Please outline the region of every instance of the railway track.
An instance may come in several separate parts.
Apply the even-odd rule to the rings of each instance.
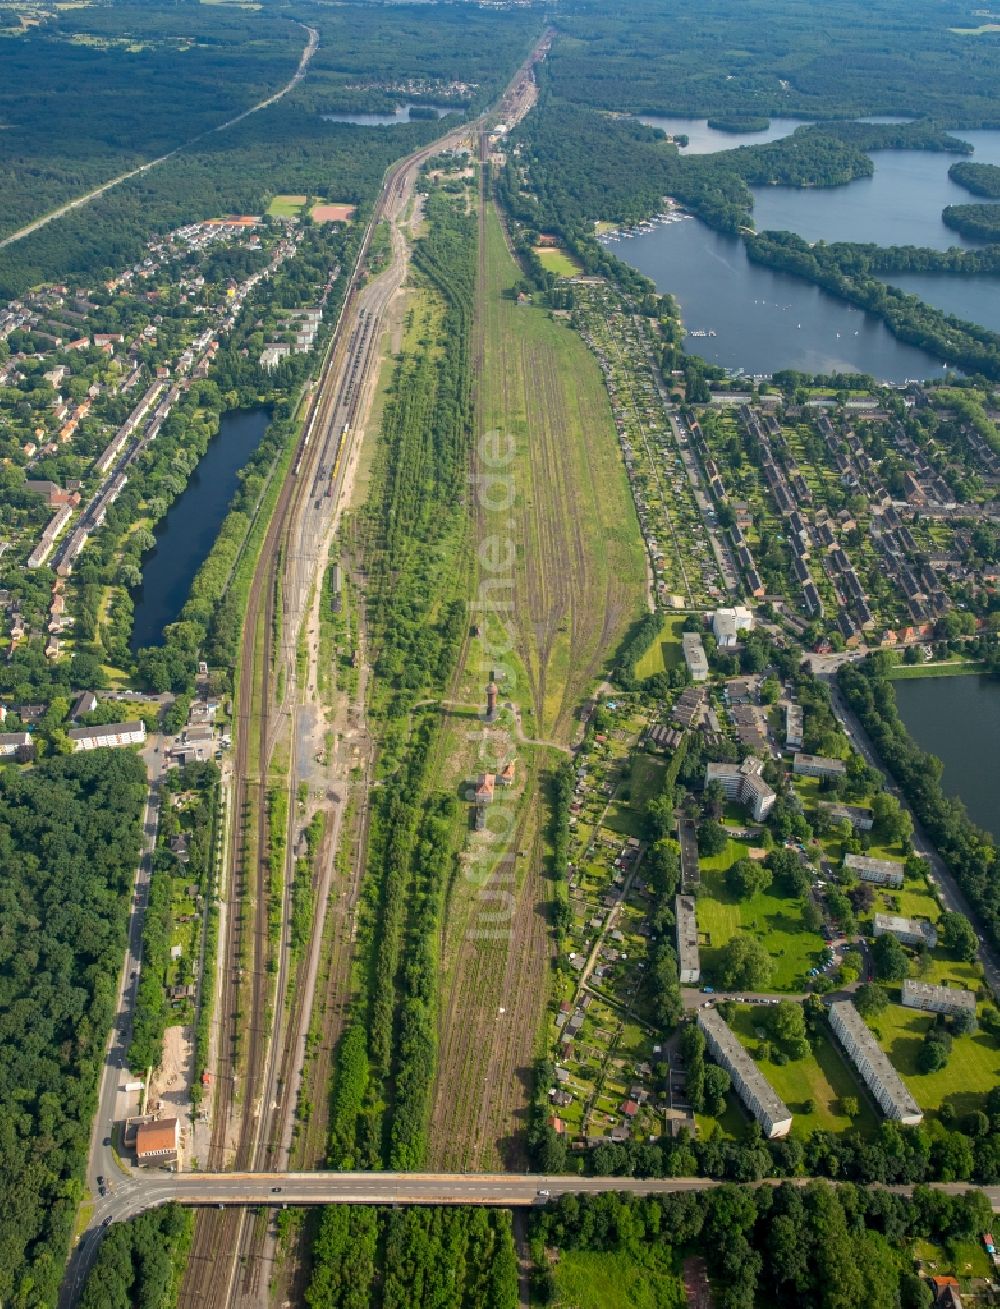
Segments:
[[[288,903],[290,879],[286,876],[280,945],[275,959],[270,936],[270,876],[268,858],[267,781],[269,758],[287,717],[275,703],[274,617],[279,574],[286,617],[308,592],[320,559],[306,548],[317,537],[316,524],[336,507],[352,452],[357,417],[372,370],[378,364],[382,317],[406,272],[402,236],[393,228],[394,260],[388,269],[362,290],[367,253],[377,225],[404,213],[421,165],[434,154],[467,137],[477,124],[454,130],[391,167],[362,238],[358,258],[293,458],[291,471],[282,484],[253,575],[242,636],[236,704],[236,748],[234,758],[234,821],[229,854],[229,880],[219,996],[220,1016],[209,1168],[261,1168],[280,1161],[285,1137],[282,1127],[293,1108],[282,1093],[296,1076],[297,1042],[303,1016],[300,1006],[286,1015]],[[200,1212],[180,1302],[184,1309],[214,1309],[227,1304],[260,1302],[267,1288],[262,1285],[260,1253],[267,1235],[263,1224],[248,1222],[246,1212],[226,1210]],[[297,629],[285,624],[281,660],[294,680]],[[345,1019],[344,998],[326,995],[330,1016],[339,1027]],[[512,94],[523,94],[531,61],[516,75]],[[331,970],[341,986],[345,973],[342,960]],[[362,813],[360,839],[364,842],[366,817]]]

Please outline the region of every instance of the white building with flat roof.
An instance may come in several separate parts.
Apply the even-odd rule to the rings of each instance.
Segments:
[[[937,946],[937,930],[928,920],[909,918],[881,913],[875,913],[873,923],[873,930],[876,937],[886,934],[894,935],[901,943],[918,947],[926,945],[930,950]]]
[[[904,1006],[929,1012],[953,1015],[961,1013],[976,1014],[976,992],[963,988],[938,985],[907,979],[902,982],[902,1002]]]
[[[675,900],[676,936],[680,984],[685,985],[696,984],[700,979],[700,965],[698,935],[696,916],[696,902],[692,896],[677,895]]]
[[[709,675],[709,666],[700,634],[696,632],[684,632],[682,636],[682,649],[685,662],[692,680],[697,683],[706,681]]]
[[[856,1068],[886,1117],[908,1125],[918,1125],[924,1116],[918,1105],[853,1003],[847,999],[831,1004],[829,1012],[831,1026],[846,1053]]]
[[[843,866],[857,875],[859,879],[873,884],[898,889],[902,887],[904,882],[904,864],[899,861],[875,858],[868,856],[847,853],[844,857]]]
[[[772,809],[776,799],[776,793],[762,777],[763,761],[752,755],[746,757],[741,764],[721,763],[708,763],[706,770],[706,786],[713,781],[719,782],[727,799],[745,805],[751,812],[755,821],[762,821]]]
[[[842,777],[846,775],[846,765],[843,760],[803,753],[795,753],[793,761],[793,771],[796,775],[817,777],[822,779],[834,777]]]
[[[67,734],[74,752],[103,748],[125,747],[144,743],[146,739],[145,723],[141,720],[115,723],[95,727],[70,729]]]
[[[788,702],[785,707],[785,747],[794,750],[801,750],[803,744],[804,722],[804,711],[802,706],[796,703]]]
[[[712,630],[721,649],[737,645],[740,632],[753,630],[754,620],[751,610],[743,605],[732,608],[724,608],[715,611],[712,618]]]
[[[705,1036],[707,1048],[715,1061],[729,1073],[734,1087],[746,1108],[760,1124],[765,1136],[771,1138],[787,1136],[792,1124],[792,1114],[762,1073],[748,1052],[719,1013],[713,1007],[698,1010],[698,1023]]]

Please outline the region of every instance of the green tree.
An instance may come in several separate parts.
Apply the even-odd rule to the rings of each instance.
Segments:
[[[871,950],[871,954],[875,973],[877,978],[884,981],[895,982],[901,981],[909,975],[909,959],[901,943],[891,933],[885,933],[875,938]]]
[[[726,872],[726,884],[731,893],[741,899],[747,899],[769,888],[772,882],[772,874],[770,869],[760,862],[745,858],[736,861]]]
[[[950,911],[945,911],[937,922],[941,945],[956,959],[967,962],[972,962],[977,958],[978,944],[975,930],[964,915]]]
[[[739,989],[756,990],[764,988],[771,979],[772,963],[765,946],[757,939],[745,934],[736,934],[722,949],[719,964],[719,976],[726,989]]]

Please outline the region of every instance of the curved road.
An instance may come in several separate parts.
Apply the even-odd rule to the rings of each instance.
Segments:
[[[232,118],[199,134],[168,152],[137,167],[108,180],[92,190],[61,206],[0,240],[0,249],[19,241],[78,208],[82,207],[125,181],[145,173],[165,162],[184,150],[215,133],[225,131],[255,113],[272,105],[289,93],[302,79],[319,43],[319,33],[315,28],[307,27],[308,39],[295,74],[281,89]]]

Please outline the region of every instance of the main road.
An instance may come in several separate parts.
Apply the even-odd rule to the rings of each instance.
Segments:
[[[189,1206],[267,1206],[348,1204],[411,1205],[474,1205],[505,1208],[532,1207],[566,1194],[621,1192],[646,1196],[708,1190],[724,1184],[716,1179],[693,1177],[655,1179],[529,1174],[350,1173],[346,1172],[183,1174],[151,1170],[100,1203],[95,1217],[105,1226],[171,1202]],[[994,1211],[1000,1211],[1000,1186],[976,1188],[965,1182],[933,1184],[931,1188],[957,1195],[978,1188],[988,1197]],[[802,1186],[816,1178],[772,1179],[747,1185],[779,1185],[783,1179]],[[912,1194],[913,1186],[886,1187],[900,1194]]]

